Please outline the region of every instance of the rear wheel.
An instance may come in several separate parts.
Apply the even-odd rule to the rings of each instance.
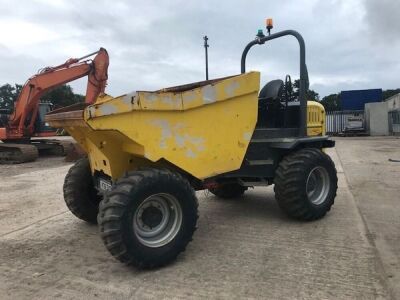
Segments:
[[[98,219],[102,239],[109,252],[120,261],[141,268],[151,268],[164,265],[175,259],[186,247],[191,240],[195,230],[198,216],[197,212],[198,204],[194,191],[187,180],[178,174],[167,170],[149,169],[130,172],[115,183],[111,191],[100,204]]]
[[[244,187],[236,183],[228,183],[226,184],[221,184],[215,187],[209,189],[210,192],[219,198],[226,199],[230,199],[242,196],[247,189],[247,187]]]
[[[77,161],[70,169],[65,178],[63,189],[65,203],[71,212],[80,219],[93,224],[97,224],[97,219],[98,209],[101,198],[94,186],[90,167],[88,159],[86,157]]]
[[[282,160],[277,169],[274,181],[275,184],[274,189],[277,201],[282,210],[292,217],[304,220],[313,220],[321,218],[329,211],[334,202],[336,196],[337,186],[337,176],[334,164],[330,157],[318,149],[310,148],[302,149],[289,155]]]

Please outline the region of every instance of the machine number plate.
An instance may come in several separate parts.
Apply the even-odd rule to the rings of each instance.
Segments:
[[[103,179],[99,179],[99,188],[103,191],[110,191],[112,186],[111,182],[107,180]]]

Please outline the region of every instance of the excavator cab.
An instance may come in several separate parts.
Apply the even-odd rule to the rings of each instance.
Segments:
[[[44,135],[50,133],[54,135],[56,133],[56,129],[52,128],[46,121],[45,123],[45,115],[53,110],[54,105],[51,103],[45,102],[41,102],[40,104],[39,102],[39,107],[37,117],[35,123],[35,134]]]

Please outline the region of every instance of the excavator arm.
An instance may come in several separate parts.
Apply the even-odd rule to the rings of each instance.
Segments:
[[[48,67],[43,69],[37,74],[31,77],[24,85],[15,103],[15,108],[13,113],[9,118],[8,125],[4,128],[0,128],[0,140],[13,140],[33,136],[34,132],[34,126],[38,111],[40,97],[50,89],[86,76],[88,77],[86,96],[85,102],[88,104],[94,103],[98,96],[104,92],[108,77],[107,73],[109,62],[108,52],[103,48],[100,48],[100,50],[80,58],[74,59],[70,59],[63,64],[53,67]],[[86,58],[96,54],[93,60]]]

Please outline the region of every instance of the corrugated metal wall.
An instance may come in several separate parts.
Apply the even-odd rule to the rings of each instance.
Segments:
[[[364,110],[346,110],[344,111],[327,111],[326,114],[326,133],[329,135],[335,135],[344,132],[344,131],[346,127],[346,123],[347,117],[352,116],[355,114],[364,114]]]

